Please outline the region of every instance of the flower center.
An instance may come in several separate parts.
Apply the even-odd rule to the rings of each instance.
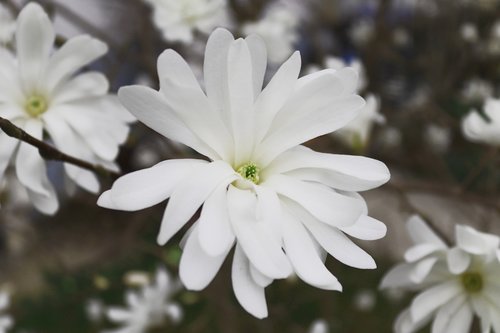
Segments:
[[[476,272],[467,272],[461,275],[461,281],[464,288],[468,293],[475,293],[480,292],[483,288],[483,278],[481,274]]]
[[[244,178],[254,183],[254,184],[258,184],[260,182],[260,178],[259,174],[261,170],[255,163],[251,162],[250,162],[240,166],[237,170],[237,172]]]
[[[26,102],[25,107],[26,112],[33,117],[37,117],[47,111],[48,107],[48,104],[45,98],[39,95],[34,95],[30,97],[29,97]]]

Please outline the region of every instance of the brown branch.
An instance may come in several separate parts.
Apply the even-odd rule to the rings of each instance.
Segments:
[[[37,148],[42,158],[46,160],[54,160],[68,163],[93,172],[101,176],[114,178],[118,178],[120,175],[113,171],[109,170],[102,166],[91,163],[66,154],[47,144],[37,139],[18,127],[8,120],[0,117],[0,128],[4,133],[13,138],[15,138],[31,145]]]

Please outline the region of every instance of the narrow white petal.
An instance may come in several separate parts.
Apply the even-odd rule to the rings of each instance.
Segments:
[[[284,210],[283,218],[285,222],[283,227],[284,233],[284,243],[286,252],[293,266],[295,271],[300,278],[309,284],[322,289],[342,291],[342,287],[336,278],[328,271],[318,253],[315,245],[304,226],[294,217]]]
[[[59,49],[54,54],[51,58],[47,68],[47,80],[45,83],[47,89],[52,90],[64,80],[68,78],[79,70],[84,66],[90,63],[103,55],[107,52],[107,48],[106,44],[88,35],[82,35],[70,39]]]
[[[249,269],[250,264],[243,251],[238,245],[236,248],[234,255],[232,269],[232,282],[235,295],[238,301],[244,309],[254,316],[260,319],[267,317],[268,313],[265,295],[264,288],[258,285],[252,278]]]
[[[408,233],[415,244],[427,243],[434,244],[444,249],[446,246],[445,242],[433,231],[421,217],[417,215],[413,215],[407,222],[406,228],[407,226]]]
[[[440,247],[434,244],[424,243],[422,244],[418,244],[408,249],[405,253],[404,257],[407,262],[415,262],[435,252],[440,250]]]
[[[451,273],[456,274],[461,274],[467,270],[471,263],[471,256],[460,248],[456,247],[447,252],[447,261],[448,267]]]
[[[50,19],[41,6],[35,3],[29,3],[21,12],[18,17],[17,23],[16,40],[17,43],[16,48],[21,78],[25,89],[29,90],[38,88],[40,76],[47,63],[50,52],[52,50],[55,38],[55,34]]]
[[[447,332],[451,333],[456,331],[450,331],[449,328],[452,324],[451,321],[456,319],[455,317],[461,310],[465,304],[466,301],[465,296],[461,295],[456,297],[452,300],[444,305],[437,311],[436,316],[433,322],[431,330],[432,333],[442,333]],[[466,331],[468,331],[469,327],[466,327]]]
[[[281,242],[277,240],[271,226],[257,219],[256,215],[257,199],[254,193],[249,190],[240,190],[230,185],[228,192],[228,205],[231,222],[239,244],[253,265],[261,272],[267,276],[275,279],[288,277],[291,272],[291,266],[281,247]]]
[[[204,78],[207,95],[213,105],[222,114],[220,115],[226,114],[228,106],[226,100],[228,86],[227,65],[227,60],[229,48],[234,41],[232,34],[227,29],[217,28],[210,36],[207,42],[204,64]],[[227,123],[229,126],[229,118]]]
[[[359,219],[351,226],[343,227],[339,228],[345,233],[352,237],[354,237],[363,240],[376,240],[385,237],[387,232],[387,228],[385,224],[371,217],[365,215],[361,215]]]
[[[384,163],[373,159],[359,156],[339,155],[316,152],[306,147],[301,146],[290,150],[282,154],[265,169],[265,174],[285,173],[299,179],[319,182],[336,189],[350,191],[362,191],[375,188],[387,182],[390,177],[390,172]]]
[[[410,278],[411,273],[414,266],[411,264],[404,263],[395,266],[386,273],[381,282],[380,287],[381,289],[392,288],[408,288],[414,286],[415,284]]]
[[[256,141],[259,142],[266,136],[276,115],[280,110],[291,95],[300,72],[301,64],[300,52],[295,52],[278,70],[271,80],[256,100],[255,111],[257,118],[256,131]]]
[[[212,194],[208,197],[203,206],[198,224],[198,232],[200,245],[206,253],[212,256],[216,256],[225,252],[234,243],[235,237],[229,218],[227,195],[227,185],[222,185],[212,192]]]
[[[236,179],[234,170],[224,162],[220,161],[217,161],[198,167],[194,170],[177,185],[172,194],[164,215],[158,237],[158,243],[163,246],[175,233],[179,231],[182,227],[193,215],[196,211],[216,188],[225,184],[229,184]]]
[[[198,227],[195,227],[189,237],[183,250],[183,252],[179,266],[179,276],[185,287],[189,290],[203,290],[212,281],[222,265],[231,247],[228,248],[222,253],[216,256],[210,256],[202,249],[199,243]]]
[[[430,321],[431,317],[429,316],[417,322],[413,321],[409,310],[405,310],[398,316],[395,322],[394,329],[395,333],[414,333],[418,331],[418,330],[422,328]]]
[[[0,131],[0,148],[1,146],[0,153],[0,180],[3,179],[3,176],[8,166],[11,159],[12,155],[19,144],[19,140],[10,137],[4,133]]]
[[[102,73],[96,72],[86,72],[77,76],[58,88],[53,94],[52,104],[59,104],[73,101],[84,98],[103,96],[108,92],[109,87],[109,83],[106,77]]]
[[[293,200],[322,222],[338,227],[343,227],[353,225],[361,215],[363,210],[363,205],[359,200],[342,195],[325,186],[318,184],[309,183],[297,180],[291,177],[282,175],[276,175],[266,180],[264,184],[276,190],[280,194]]]
[[[56,192],[53,186],[49,181],[45,185],[49,193],[45,194],[40,194],[37,192],[33,191],[28,188],[27,191],[30,201],[35,207],[38,210],[44,214],[49,215],[54,215],[57,211],[59,209],[59,205]]]
[[[43,195],[48,196],[50,195],[49,186],[49,181],[47,177],[45,161],[43,159],[40,155],[37,148],[26,143],[22,142],[19,147],[16,158],[16,173],[19,180],[24,186],[37,193]],[[25,122],[24,131],[38,139],[42,139],[43,132],[42,123],[37,119],[30,119]]]
[[[419,294],[413,301],[411,307],[411,316],[414,321],[419,321],[426,317],[431,313],[437,310],[437,309],[451,300],[461,292],[460,286],[454,281],[448,281],[435,286]]]
[[[138,86],[122,87],[118,94],[121,103],[134,115],[143,123],[160,134],[172,140],[187,145],[205,156],[213,158],[217,157],[216,153],[204,143],[199,140],[176,114],[166,102],[162,94],[150,88]]]
[[[253,89],[255,100],[259,96],[262,90],[263,85],[263,81],[265,76],[267,64],[267,51],[265,43],[263,39],[257,35],[253,34],[248,36],[245,40],[249,49],[251,55],[252,65],[252,69]]]
[[[437,263],[438,259],[437,257],[431,257],[422,260],[418,262],[414,265],[412,270],[410,274],[410,280],[417,284],[422,283],[429,274],[435,265]]]
[[[237,166],[247,162],[253,150],[255,129],[253,104],[254,104],[253,84],[252,71],[252,61],[249,49],[246,43],[243,39],[237,39],[230,47],[228,53],[228,92],[227,99],[228,97],[232,129],[235,145],[235,162]]]
[[[170,197],[177,185],[196,168],[205,165],[206,161],[191,159],[164,160],[153,167],[133,172],[123,176],[116,180],[111,189],[106,197],[111,200],[111,207],[105,203],[105,198],[98,204],[104,204],[105,207],[129,211],[134,211],[150,207],[159,203]]]
[[[264,288],[271,284],[273,281],[273,279],[266,276],[259,271],[255,266],[250,263],[250,272],[253,280],[260,286]]]
[[[473,254],[480,255],[492,253],[499,247],[500,243],[500,239],[497,235],[488,234],[477,231],[469,226],[457,225],[456,228],[456,238],[457,246],[467,252]]]

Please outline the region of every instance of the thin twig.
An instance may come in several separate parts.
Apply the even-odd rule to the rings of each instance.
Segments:
[[[71,164],[96,173],[101,176],[117,178],[121,175],[100,165],[93,164],[66,154],[49,145],[44,142],[37,139],[18,127],[8,120],[0,117],[0,129],[9,136],[15,138],[31,145],[37,148],[42,158],[49,160],[55,160]]]

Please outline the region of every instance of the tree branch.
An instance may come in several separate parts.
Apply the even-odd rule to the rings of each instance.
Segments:
[[[0,127],[2,131],[10,137],[15,138],[31,145],[37,148],[42,158],[46,160],[54,160],[68,163],[93,172],[101,176],[115,178],[119,178],[119,174],[100,165],[93,164],[66,154],[49,145],[44,142],[37,139],[18,127],[8,120],[0,117]]]

